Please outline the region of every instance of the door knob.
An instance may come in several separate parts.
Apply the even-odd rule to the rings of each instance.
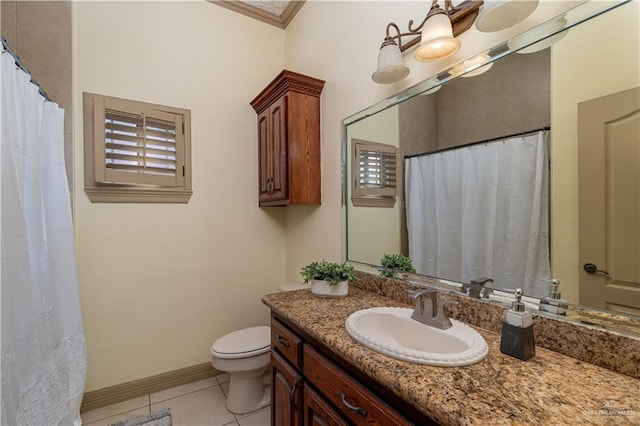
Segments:
[[[607,275],[609,275],[608,271],[600,270],[598,268],[595,264],[591,263],[586,263],[583,265],[583,269],[589,274],[600,273]]]

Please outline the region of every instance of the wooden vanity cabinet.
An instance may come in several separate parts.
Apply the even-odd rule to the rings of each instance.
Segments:
[[[331,362],[308,345],[304,345],[303,361],[304,365],[303,373],[305,382],[313,383],[332,404],[341,408],[341,413],[354,424],[407,426],[411,424],[392,409],[384,402]]]
[[[303,399],[304,403],[304,425],[323,426],[347,426],[347,424],[336,411],[331,408],[308,384],[304,384],[304,391]]]
[[[334,362],[328,359],[315,348],[321,345],[304,338],[300,332],[272,316],[271,328],[272,332],[272,395],[271,416],[272,426],[307,425],[340,426],[365,424],[387,426],[385,425],[401,426],[414,424],[403,417],[391,406],[360,383]],[[420,418],[419,424],[427,424],[431,423]]]
[[[320,142],[320,97],[325,81],[289,71],[285,69],[250,103],[258,115],[259,187],[259,206],[282,206],[290,204],[307,204],[316,205],[321,203]]]
[[[271,372],[272,385],[271,394],[271,425],[285,425],[298,426],[303,424],[302,419],[303,410],[302,403],[302,377],[300,373],[296,371],[284,360],[276,353],[272,351]]]
[[[272,355],[271,368],[272,390],[271,413],[272,425],[289,425],[294,426],[302,425],[303,406],[302,375],[302,340],[292,331],[276,319],[271,320],[271,341]]]

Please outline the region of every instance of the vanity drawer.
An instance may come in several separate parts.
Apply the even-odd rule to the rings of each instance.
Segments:
[[[411,424],[380,399],[369,391],[308,345],[304,345],[304,376],[320,390],[328,400],[341,410],[342,414],[357,424],[378,425],[391,425],[398,426]]]
[[[272,347],[285,357],[289,362],[299,369],[301,369],[302,347],[302,341],[297,335],[276,319],[272,317],[271,326],[271,343]]]

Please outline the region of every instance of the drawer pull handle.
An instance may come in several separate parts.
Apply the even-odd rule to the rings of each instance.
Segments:
[[[289,341],[287,339],[283,338],[279,335],[277,335],[276,338],[277,342],[283,345],[288,348],[290,345]]]
[[[360,407],[357,407],[351,404],[346,400],[346,396],[344,392],[339,390],[339,394],[341,398],[343,405],[348,409],[357,412],[360,416],[365,417],[367,416],[367,412],[364,408]]]

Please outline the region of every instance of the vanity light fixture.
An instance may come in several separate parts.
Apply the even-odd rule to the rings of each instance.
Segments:
[[[476,30],[483,32],[493,32],[500,31],[513,26],[527,18],[536,8],[538,4],[538,0],[485,0],[475,23]]]
[[[408,24],[408,31],[403,33],[395,23],[388,23],[386,30],[386,35],[379,52],[376,70],[371,77],[376,83],[385,84],[396,82],[401,80],[409,74],[409,68],[402,63],[402,53],[414,46],[420,44],[413,55],[417,61],[433,61],[449,57],[459,50],[461,42],[454,37],[461,34],[472,26],[478,14],[482,1],[472,0],[467,0],[456,6],[453,5],[451,0],[444,0],[444,10],[440,7],[437,0],[432,0],[431,7],[423,22],[414,28],[414,21],[410,20]],[[407,41],[403,42],[403,38],[415,36]]]

